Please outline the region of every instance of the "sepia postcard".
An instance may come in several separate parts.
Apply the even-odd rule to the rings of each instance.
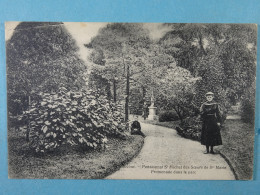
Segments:
[[[129,179],[156,180],[251,180],[253,176],[254,132],[256,75],[257,24],[152,23],[99,23],[77,22],[5,22],[7,81],[8,141],[8,176],[12,179]]]

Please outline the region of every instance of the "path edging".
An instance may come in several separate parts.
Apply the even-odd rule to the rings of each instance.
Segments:
[[[225,156],[222,152],[218,150],[218,151],[221,156],[222,157],[223,157],[225,161],[226,161],[234,175],[235,179],[235,180],[239,180],[238,176],[232,164],[228,158],[228,157]]]
[[[104,177],[100,179],[105,179],[109,176],[118,171],[119,169],[120,171],[120,168],[126,165],[130,162],[136,157],[138,156],[138,155],[141,151],[143,147],[144,143],[144,138],[143,138],[140,146],[134,155],[128,159],[127,159],[120,164],[120,167],[118,164],[118,167],[117,165],[115,169],[107,171],[104,175]]]

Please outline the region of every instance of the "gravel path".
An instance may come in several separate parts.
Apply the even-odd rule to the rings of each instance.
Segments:
[[[142,129],[146,136],[144,145],[138,156],[134,158],[131,162],[116,172],[106,178],[107,179],[163,179],[200,180],[234,180],[235,178],[230,168],[224,159],[218,154],[203,154],[205,148],[198,142],[183,138],[178,135],[175,130],[169,128],[148,124],[141,123]]]

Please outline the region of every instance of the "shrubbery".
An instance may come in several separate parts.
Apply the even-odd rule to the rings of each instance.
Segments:
[[[253,123],[254,123],[255,111],[255,109],[254,102],[252,102],[248,99],[247,99],[243,101],[241,106],[242,114],[241,112],[241,117],[244,122]]]
[[[241,104],[241,108],[242,114],[241,112],[241,117],[244,122],[250,123],[254,123],[255,113],[255,82],[253,86],[253,87],[248,89],[244,96],[242,98]]]
[[[29,120],[30,124],[30,147],[37,152],[41,152],[52,151],[64,143],[81,146],[87,148],[92,148],[94,149],[106,144],[107,136],[115,136],[122,135],[126,127],[121,114],[117,109],[117,107],[108,101],[106,97],[101,95],[96,92],[90,90],[86,91],[83,90],[79,92],[68,91],[63,87],[57,94],[41,93],[39,100],[32,103],[30,110],[23,113],[20,120]]]
[[[195,117],[187,117],[181,122],[180,126],[176,128],[177,132],[183,137],[191,139],[198,140],[199,142],[201,135],[202,123],[200,119],[201,118]]]
[[[195,140],[200,141],[201,135],[202,125],[202,121],[200,115],[198,115],[196,116],[188,117],[184,119],[176,129],[178,133],[179,134],[183,137]],[[222,125],[226,119],[226,112],[225,110],[220,108],[221,121]]]
[[[179,118],[175,111],[165,111],[159,114],[159,122],[174,121],[179,120]]]

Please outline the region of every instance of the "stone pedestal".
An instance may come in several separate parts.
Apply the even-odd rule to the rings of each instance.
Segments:
[[[156,109],[158,107],[151,106],[147,108],[149,108],[149,111],[148,120],[157,120]]]

